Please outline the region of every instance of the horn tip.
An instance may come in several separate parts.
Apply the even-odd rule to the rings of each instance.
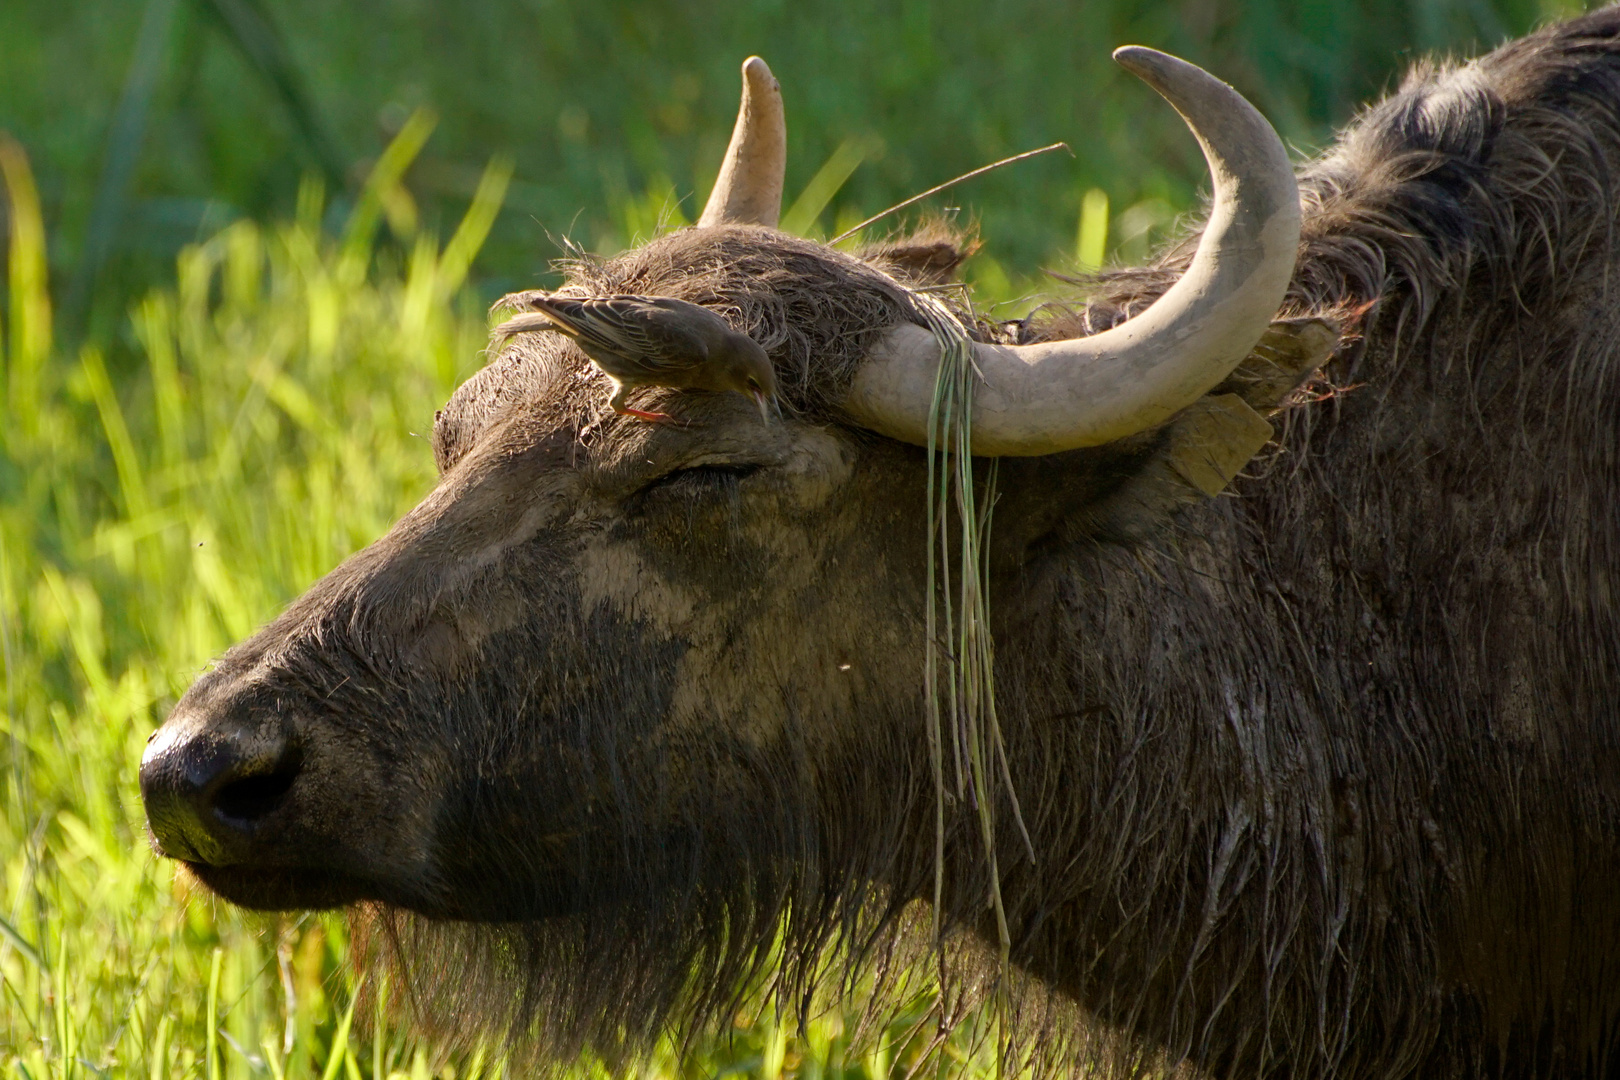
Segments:
[[[743,62],[741,69],[744,80],[751,88],[763,90],[778,90],[778,85],[766,61],[758,55],[752,55]]]
[[[1167,99],[1179,109],[1183,108],[1189,96],[1206,94],[1221,87],[1236,94],[1227,83],[1194,64],[1173,55],[1144,46],[1128,45],[1117,48],[1112,55],[1114,60]]]
[[[1186,63],[1162,51],[1139,45],[1124,45],[1113,50],[1112,57],[1116,63],[1140,77],[1147,78],[1160,73],[1173,66]]]

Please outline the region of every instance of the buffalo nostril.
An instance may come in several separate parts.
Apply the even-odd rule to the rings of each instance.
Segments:
[[[212,805],[216,814],[228,824],[241,828],[249,828],[261,819],[271,814],[281,805],[299,773],[299,763],[294,755],[286,755],[272,771],[230,779],[212,792]]]
[[[256,841],[260,825],[285,804],[302,768],[302,753],[287,727],[275,723],[242,728],[231,723],[197,724],[183,716],[162,728],[143,756],[140,774],[142,792],[153,837],[164,854],[191,862],[223,866],[242,860]]]

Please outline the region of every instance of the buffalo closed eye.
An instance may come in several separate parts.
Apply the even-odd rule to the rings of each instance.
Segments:
[[[637,491],[637,495],[648,495],[663,491],[678,491],[692,494],[713,493],[718,494],[735,492],[741,480],[759,471],[762,466],[751,463],[739,464],[706,464],[673,470],[649,482]]]

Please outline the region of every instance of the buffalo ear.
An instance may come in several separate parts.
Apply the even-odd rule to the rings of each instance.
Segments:
[[[1107,446],[1040,459],[1047,482],[1021,475],[1014,483],[1039,487],[1041,497],[1032,499],[1029,492],[1008,493],[1006,513],[996,510],[997,560],[1022,559],[1030,546],[1045,540],[1072,541],[1087,538],[1128,542],[1146,539],[1180,508],[1218,495],[1274,436],[1269,419],[1308,378],[1330,358],[1342,339],[1338,322],[1320,318],[1299,318],[1274,321],[1249,356],[1220,384],[1159,429]]]
[[[1244,466],[1270,441],[1274,433],[1270,422],[1236,393],[1211,393],[1195,402],[1161,430],[1161,442],[1136,473],[1108,497],[1089,509],[1090,530],[1121,539],[1144,538],[1181,507],[1219,495]]]
[[[1220,384],[1212,390],[1212,394],[1236,393],[1251,407],[1268,415],[1276,412],[1293,392],[1330,359],[1344,338],[1343,329],[1338,320],[1318,317],[1302,317],[1274,321],[1246,359]]]
[[[964,262],[979,250],[981,245],[976,237],[961,232],[942,221],[926,222],[908,236],[863,247],[858,253],[858,257],[877,266],[905,284],[919,286],[947,284],[957,279],[957,271]]]

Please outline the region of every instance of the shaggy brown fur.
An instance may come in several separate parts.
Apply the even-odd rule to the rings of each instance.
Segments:
[[[1240,501],[1179,523],[1195,534],[1159,571],[1200,594],[1198,548],[1230,528],[1212,572],[1269,619],[1236,628],[1251,641],[1200,648],[1198,684],[1154,689],[1154,732],[1226,718],[1234,771],[1188,801],[1225,808],[1186,841],[1208,853],[1195,888],[1178,865],[1158,869],[1159,899],[1140,908],[1161,917],[1176,896],[1205,898],[1182,918],[1185,948],[1223,976],[1197,998],[1187,966],[1157,1001],[1105,964],[1082,977],[1113,1003],[1099,1011],[1151,1030],[1221,1071],[1241,1061],[1347,1075],[1608,1073],[1620,1031],[1620,911],[1594,882],[1614,880],[1620,697],[1618,321],[1614,302],[1616,179],[1620,174],[1620,11],[1612,9],[1541,32],[1463,67],[1420,67],[1300,177],[1305,210],[1301,257],[1285,311],[1368,321],[1294,411],[1268,471],[1239,484]],[[1191,239],[1154,266],[1101,275],[1085,308],[1041,312],[1025,337],[1097,332],[1142,309],[1166,289],[1191,257]],[[1120,957],[1178,956],[1172,932],[1095,913],[1117,927]],[[1148,586],[1140,599],[1171,623],[1206,616]],[[1104,769],[1094,779],[1132,806],[1141,797],[1139,768],[1127,789]],[[1088,617],[1073,629],[1081,638],[1117,637],[1119,624]],[[1128,701],[1154,682],[1113,674]],[[1094,879],[1118,896],[1117,875],[1104,870]],[[1079,682],[1108,684],[1107,664]],[[1220,654],[1273,670],[1264,677]]]
[[[1295,407],[1265,468],[1144,537],[1117,531],[1115,505],[1154,458],[1156,439],[1001,465],[994,582],[1001,722],[1035,861],[1008,859],[1002,883],[1017,966],[1086,1013],[1045,1058],[1128,1072],[1187,1062],[1220,1077],[1609,1074],[1620,1035],[1620,525],[1620,320],[1609,296],[1620,141],[1620,9],[1534,34],[1466,67],[1420,71],[1303,173],[1306,234],[1288,310],[1362,319],[1364,328]],[[340,568],[191,690],[169,723],[215,733],[259,716],[290,727],[299,770],[231,863],[195,867],[223,895],[258,907],[368,900],[371,939],[406,968],[421,1013],[461,1027],[473,1013],[564,1058],[587,1046],[613,1057],[724,1016],[740,990],[770,976],[793,1001],[826,982],[828,954],[882,959],[915,899],[933,892],[932,796],[920,709],[923,453],[840,425],[836,402],[875,333],[911,313],[905,291],[873,265],[762,229],[680,231],[613,260],[575,264],[570,289],[668,294],[710,305],[770,350],[796,414],[778,434],[725,422],[724,403],[693,398],[682,429],[600,420],[607,390],[565,341],[519,342],[456,393],[435,430],[442,485],[386,538]],[[1184,266],[1191,242],[1152,267],[1103,275],[1084,309],[1045,311],[1016,332],[1026,337],[1098,331],[1151,302]],[[973,813],[952,803],[943,926],[960,941],[989,931]],[[334,786],[350,792],[339,837],[320,802]],[[1025,1037],[1057,1022],[1032,992]]]

